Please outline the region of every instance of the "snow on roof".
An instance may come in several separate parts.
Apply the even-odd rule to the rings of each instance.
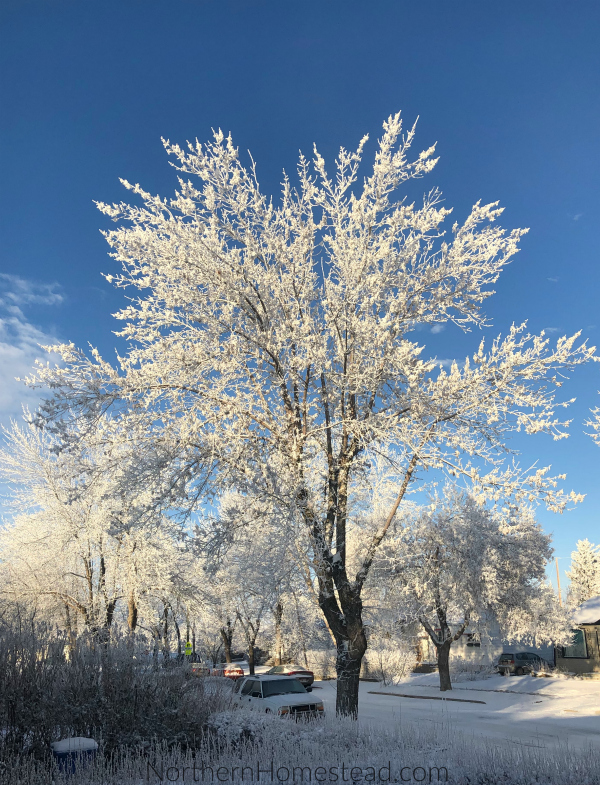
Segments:
[[[573,618],[576,624],[594,624],[600,622],[600,595],[599,595],[584,602],[575,609]]]

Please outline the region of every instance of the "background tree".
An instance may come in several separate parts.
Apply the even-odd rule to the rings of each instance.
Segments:
[[[0,535],[0,572],[3,576],[1,592],[5,600],[35,603],[40,614],[59,623],[67,630],[70,641],[85,631],[107,644],[120,607],[126,608],[126,624],[133,636],[140,622],[140,615],[153,616],[155,598],[160,595],[167,612],[189,600],[197,571],[179,525],[152,507],[153,516],[140,512],[148,503],[132,491],[128,496],[123,493],[114,458],[99,446],[78,439],[70,451],[60,450],[55,439],[30,425],[22,428],[15,425],[6,435],[6,448],[0,452],[0,475],[13,484],[9,502],[15,517],[7,520]]]
[[[545,621],[539,617],[546,600],[545,567],[551,557],[550,536],[543,533],[530,510],[513,508],[495,511],[482,507],[471,497],[448,488],[445,497],[414,513],[396,538],[388,540],[383,551],[390,560],[380,562],[393,574],[397,594],[399,617],[407,620],[418,619],[434,644],[437,654],[441,690],[451,690],[449,659],[451,647],[466,632],[485,633],[490,623],[497,620],[505,636],[519,641],[532,636],[536,644],[559,643],[569,638],[569,620],[556,601],[545,611]]]
[[[568,593],[569,602],[570,606],[578,606],[583,602],[600,594],[600,546],[596,546],[586,539],[577,541],[577,549],[571,553],[571,570],[566,573],[570,581]]]
[[[376,554],[408,489],[429,469],[465,477],[478,492],[494,499],[543,499],[555,511],[579,497],[562,493],[544,467],[528,472],[507,461],[506,436],[516,429],[563,438],[566,424],[557,419],[554,386],[562,384],[565,370],[591,358],[594,350],[562,337],[553,349],[543,335],[529,336],[524,325],[511,327],[506,337],[478,347],[471,358],[446,370],[424,355],[415,333],[416,327],[450,322],[464,330],[487,324],[481,307],[501,271],[515,253],[522,229],[506,233],[495,223],[501,212],[497,204],[477,205],[446,234],[441,226],[449,213],[436,189],[426,193],[421,207],[407,202],[400,193],[403,183],[432,171],[434,147],[408,160],[415,128],[403,135],[399,113],[385,122],[372,170],[359,184],[359,172],[366,136],[354,153],[341,149],[332,177],[316,149],[311,163],[301,155],[296,189],[285,176],[279,206],[261,193],[254,166],[244,168],[231,139],[218,131],[212,143],[189,145],[188,151],[164,142],[182,174],[175,198],[168,201],[124,182],[143,204],[98,205],[104,214],[122,225],[105,235],[116,259],[124,265],[115,285],[140,292],[119,315],[129,347],[117,370],[95,353],[88,359],[71,345],[53,348],[63,357],[64,368],[39,367],[33,383],[50,384],[53,392],[40,411],[39,422],[57,428],[73,414],[94,421],[99,412],[115,408],[133,431],[142,420],[150,437],[161,439],[177,460],[171,496],[187,481],[181,504],[199,501],[209,486],[213,495],[228,487],[260,494],[279,505],[282,521],[292,512],[302,525],[317,582],[319,605],[337,645],[337,711],[357,715],[360,665],[367,646],[362,609],[363,588]],[[387,455],[401,477],[396,498],[361,553],[357,572],[349,573],[345,549],[350,526],[349,504],[369,447]]]

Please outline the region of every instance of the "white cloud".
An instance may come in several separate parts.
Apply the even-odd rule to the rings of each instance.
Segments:
[[[46,305],[60,305],[64,299],[58,284],[36,282],[13,275],[0,273],[0,307],[9,308],[35,304]]]
[[[547,280],[553,283],[554,283],[558,282],[559,278],[557,277],[548,277]]]
[[[11,419],[19,419],[24,405],[34,409],[39,403],[40,393],[25,386],[23,382],[17,381],[15,377],[25,377],[30,373],[36,359],[47,361],[51,359],[39,344],[57,343],[57,337],[46,332],[27,318],[22,310],[22,306],[48,305],[55,306],[61,304],[64,299],[57,284],[44,284],[31,281],[12,275],[0,274],[0,380],[0,423],[6,426]]]
[[[440,366],[447,370],[449,370],[454,362],[456,361],[452,359],[436,359],[435,362],[437,366]]]
[[[440,333],[445,329],[445,325],[441,324],[435,324],[431,329],[431,333],[436,334]]]
[[[583,214],[584,213],[574,214],[573,219],[574,221],[578,221],[582,216]]]
[[[560,328],[556,327],[544,327],[543,329],[545,333],[549,334],[551,333],[555,333],[560,331]]]

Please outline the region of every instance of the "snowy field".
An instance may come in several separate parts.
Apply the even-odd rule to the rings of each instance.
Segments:
[[[541,747],[563,746],[600,748],[600,680],[496,676],[478,681],[466,681],[455,684],[451,692],[440,693],[438,674],[413,675],[396,686],[382,686],[374,682],[360,682],[359,719],[371,723],[436,726],[442,731],[446,728],[513,744]],[[335,681],[315,682],[314,689],[330,713],[335,711]],[[392,695],[372,694],[381,692],[396,693]],[[401,694],[420,697],[397,697]],[[443,696],[451,700],[435,700]],[[458,701],[482,701],[476,703]]]

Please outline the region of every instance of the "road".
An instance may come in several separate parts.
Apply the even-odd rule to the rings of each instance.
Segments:
[[[436,728],[440,735],[456,730],[466,735],[482,736],[504,743],[518,744],[533,747],[551,747],[568,745],[574,747],[592,747],[600,751],[600,682],[574,683],[537,679],[527,676],[505,679],[498,677],[486,681],[458,684],[446,696],[455,699],[484,701],[485,703],[465,703],[435,700],[443,695],[438,688],[413,679],[393,687],[383,687],[375,683],[361,681],[359,696],[359,721],[377,724],[399,723],[405,725]],[[315,682],[315,695],[323,700],[327,711],[334,712],[336,682],[332,681]],[[429,699],[373,694],[377,692],[390,692],[424,697]],[[515,692],[505,692],[512,687]]]

